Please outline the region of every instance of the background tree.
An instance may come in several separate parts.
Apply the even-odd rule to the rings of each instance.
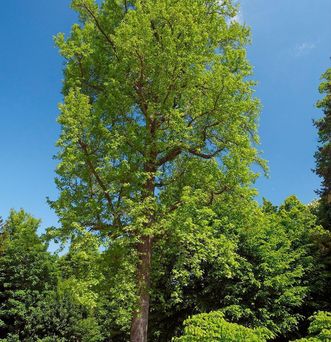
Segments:
[[[22,210],[18,212],[12,211],[0,230],[0,341],[7,341],[83,341],[101,341],[102,337],[97,319],[92,315],[87,306],[77,301],[73,294],[74,288],[69,289],[62,286],[63,282],[58,263],[58,257],[50,254],[47,250],[48,246],[42,238],[37,235],[37,230],[40,222]]]
[[[146,341],[148,321],[152,254],[155,244],[166,236],[178,218],[183,229],[199,228],[199,236],[206,241],[210,230],[206,228],[206,215],[213,216],[211,210],[201,216],[201,222],[190,223],[190,216],[205,208],[224,192],[235,192],[241,187],[249,187],[255,176],[250,169],[251,164],[258,161],[256,125],[258,103],[252,96],[254,83],[246,78],[251,75],[251,68],[247,60],[244,46],[248,41],[248,29],[230,20],[237,12],[230,1],[176,0],[113,1],[105,0],[99,5],[92,0],[74,0],[71,5],[80,14],[80,24],[75,24],[69,37],[65,39],[63,33],[57,36],[56,41],[66,61],[64,91],[65,98],[59,119],[62,131],[58,144],[60,161],[56,183],[60,191],[60,198],[51,204],[61,219],[63,236],[74,237],[82,228],[95,231],[110,238],[110,248],[126,248],[126,263],[133,265],[125,283],[135,283],[137,297],[132,314],[131,341]]]
[[[305,326],[301,327],[302,321],[314,312],[322,302],[316,301],[316,294],[325,284],[324,269],[320,259],[320,254],[317,242],[326,232],[316,225],[316,217],[311,213],[310,208],[302,204],[294,197],[290,197],[279,208],[266,201],[261,209],[251,197],[241,198],[241,206],[237,206],[238,200],[228,193],[215,204],[213,219],[209,217],[210,237],[206,240],[195,240],[194,248],[189,242],[191,238],[187,231],[181,238],[180,230],[172,230],[173,236],[168,244],[174,247],[160,250],[156,246],[154,258],[159,270],[153,274],[153,282],[150,339],[154,341],[169,341],[174,336],[181,335],[183,321],[193,315],[213,311],[223,312],[227,320],[249,327],[266,327],[278,338],[288,339],[292,332],[294,337],[300,336],[301,330],[305,333]]]
[[[319,141],[320,145],[315,155],[316,163],[316,167],[315,171],[322,179],[322,187],[318,192],[321,197],[319,214],[321,223],[327,229],[331,230],[331,67],[323,75],[323,81],[319,87],[320,93],[325,94],[325,97],[317,103],[317,107],[322,109],[324,113],[323,117],[320,119],[315,121],[315,125],[318,129]]]
[[[316,293],[315,300],[320,304],[318,310],[331,311],[331,305],[330,301],[331,293],[331,67],[322,76],[323,80],[319,88],[320,93],[326,96],[317,103],[317,107],[323,109],[323,117],[314,122],[318,130],[319,142],[319,146],[317,152],[315,153],[316,167],[315,171],[322,180],[321,189],[317,192],[320,196],[318,204],[312,207],[319,219],[320,224],[324,226],[329,231],[317,240],[321,253],[320,263],[324,265],[326,270],[325,273],[327,280],[327,284]]]
[[[29,336],[28,325],[29,317],[31,313],[31,308],[48,293],[52,292],[56,286],[57,282],[57,271],[54,265],[55,259],[47,251],[47,246],[38,236],[36,232],[40,222],[23,211],[16,212],[12,211],[7,220],[1,229],[0,264],[0,337],[4,338],[11,334],[17,335],[21,339]]]

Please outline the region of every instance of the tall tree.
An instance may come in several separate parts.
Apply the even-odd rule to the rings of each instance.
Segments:
[[[322,179],[322,184],[321,188],[318,192],[321,197],[320,216],[321,222],[325,228],[331,230],[331,67],[323,75],[323,81],[319,87],[320,93],[325,94],[325,97],[317,103],[317,107],[323,109],[324,114],[322,118],[315,121],[315,125],[318,129],[318,132],[320,145],[315,155],[316,163],[316,172]]]
[[[69,38],[60,33],[55,39],[66,61],[64,88],[65,101],[60,107],[59,122],[63,129],[58,143],[59,151],[57,156],[60,161],[56,182],[61,196],[51,204],[61,219],[63,236],[72,237],[87,229],[109,238],[111,248],[118,246],[126,250],[127,260],[133,267],[137,299],[132,309],[131,341],[147,341],[150,292],[151,265],[153,246],[164,238],[174,226],[175,220],[179,218],[178,228],[187,229],[194,226],[197,231],[196,242],[208,234],[206,213],[202,214],[200,224],[190,222],[190,217],[199,213],[198,208],[208,207],[218,196],[250,185],[255,175],[250,169],[251,164],[258,161],[256,123],[259,104],[253,95],[250,66],[246,59],[245,46],[249,38],[249,30],[232,20],[237,11],[230,0],[132,0],[105,0],[99,5],[93,0],[73,0],[72,7],[80,14],[80,23],[74,25]]]

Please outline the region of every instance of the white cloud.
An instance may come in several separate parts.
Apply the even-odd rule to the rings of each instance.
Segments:
[[[308,53],[317,46],[315,45],[317,44],[310,42],[303,42],[303,43],[296,45],[294,50],[294,54],[298,57],[304,55]]]

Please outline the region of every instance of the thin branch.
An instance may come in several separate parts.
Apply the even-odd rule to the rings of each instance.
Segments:
[[[157,167],[162,166],[162,165],[175,159],[181,152],[185,151],[184,149],[179,147],[175,147],[169,151],[168,152],[164,157],[160,158],[157,162]],[[204,153],[199,151],[198,148],[193,148],[187,149],[187,152],[196,156],[200,157],[204,159],[210,159],[216,156],[225,149],[222,147],[211,153]]]
[[[214,204],[213,203],[216,195],[220,195],[227,191],[231,190],[232,189],[227,186],[224,186],[221,190],[217,191],[212,191],[211,194],[209,202],[208,200],[208,205]]]
[[[144,157],[145,157],[145,156],[144,152],[140,150],[140,149],[136,147],[128,140],[126,141],[127,145],[128,145],[133,149],[137,151],[139,153]],[[128,138],[129,140],[129,137]]]
[[[110,230],[114,227],[112,225],[108,225],[100,223],[91,223],[88,222],[83,224],[83,225],[88,227],[93,231],[103,231]]]
[[[182,201],[178,200],[178,201],[171,205],[168,211],[168,214],[174,211],[179,208],[182,203]]]
[[[157,42],[161,44],[159,45],[162,45],[162,43],[160,39],[160,37],[156,29],[156,28],[155,24],[153,20],[150,21],[150,22],[153,33],[154,36]]]
[[[116,48],[115,44],[105,31],[104,31],[97,18],[91,9],[84,3],[81,7],[83,7],[93,19],[96,26],[101,33],[112,47],[114,51],[116,58],[118,59]]]
[[[212,153],[209,154],[201,152],[196,149],[189,149],[188,152],[196,156],[198,156],[204,159],[211,159],[219,154],[223,149],[224,151],[224,147],[218,149]]]
[[[144,62],[142,57],[137,50],[135,51],[140,63],[140,71],[139,80],[136,82],[135,87],[136,92],[139,98],[138,102],[140,106],[140,108],[145,117],[146,121],[148,120],[148,107],[146,99],[143,91],[144,71]]]
[[[198,119],[206,115],[212,114],[217,108],[218,103],[222,94],[223,94],[224,88],[225,86],[223,81],[222,87],[220,91],[217,95],[213,105],[213,108],[209,110],[199,114],[199,115],[194,118],[192,118],[188,124],[188,128],[189,127]]]

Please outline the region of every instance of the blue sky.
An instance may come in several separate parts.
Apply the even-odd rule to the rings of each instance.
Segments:
[[[261,99],[263,108],[260,121],[261,148],[264,152],[264,158],[269,161],[270,179],[260,178],[257,184],[261,196],[266,197],[277,204],[291,194],[295,194],[306,204],[316,197],[314,190],[319,187],[319,180],[311,170],[314,166],[314,154],[317,142],[316,130],[312,124],[312,119],[321,116],[321,111],[315,108],[315,103],[320,97],[318,90],[321,75],[331,64],[331,0],[279,0],[275,1],[257,0],[242,0],[238,19],[251,27],[252,31],[252,44],[248,50],[248,56],[254,67],[254,77],[258,82],[256,95]]]
[[[321,73],[330,66],[331,46],[331,0],[279,0],[275,1],[257,0],[243,0],[238,19],[252,28],[252,44],[248,49],[248,56],[254,67],[254,77],[258,82],[256,94],[261,100],[263,107],[260,123],[261,147],[265,159],[269,160],[270,178],[262,178],[256,183],[261,195],[278,204],[289,195],[296,194],[305,204],[315,198],[314,190],[320,182],[311,170],[314,166],[313,154],[316,148],[317,139],[312,120],[322,114],[313,106],[320,96],[317,90]],[[0,15],[0,155],[1,160],[0,177],[0,214],[5,218],[11,208],[23,208],[43,221],[43,227],[56,224],[57,219],[46,203],[46,196],[57,197],[54,182],[54,170],[56,163],[52,158],[56,150],[54,145],[59,133],[59,128],[56,122],[57,104],[62,100],[60,95],[63,62],[53,44],[52,36],[60,31],[68,32],[72,23],[76,22],[76,16],[69,8],[69,0],[11,0],[4,3]]]

